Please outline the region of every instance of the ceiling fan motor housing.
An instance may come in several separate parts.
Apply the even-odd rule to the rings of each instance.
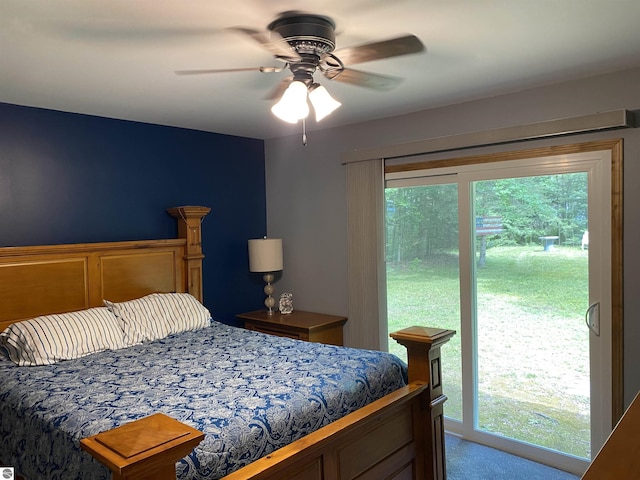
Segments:
[[[307,14],[296,12],[286,12],[267,26],[269,30],[277,33],[285,39],[291,46],[295,50],[302,56],[311,54],[320,57],[325,54],[332,52],[335,48],[335,23],[328,17],[312,14]]]
[[[187,70],[175,72],[181,74],[193,74],[256,70],[262,72],[281,72],[287,67],[293,75],[283,80],[270,98],[276,98],[295,81],[303,83],[311,90],[319,86],[314,80],[313,75],[319,70],[328,80],[337,80],[343,83],[384,91],[395,87],[402,79],[394,76],[376,74],[347,68],[344,63],[354,64],[389,58],[424,51],[424,46],[418,38],[409,34],[383,41],[372,42],[353,47],[342,48],[335,54],[335,23],[330,17],[301,11],[287,11],[282,13],[267,26],[270,33],[249,28],[236,27],[232,29],[249,36],[264,47],[277,60],[285,63],[285,67],[262,67],[215,70]]]

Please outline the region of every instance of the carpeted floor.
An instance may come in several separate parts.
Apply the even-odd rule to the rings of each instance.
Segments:
[[[516,456],[478,444],[464,440],[452,435],[446,435],[446,446],[447,476],[448,480],[579,480],[578,476],[559,470]]]

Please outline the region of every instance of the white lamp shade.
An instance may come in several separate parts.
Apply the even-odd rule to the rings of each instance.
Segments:
[[[284,121],[294,124],[299,120],[307,117],[309,113],[309,106],[307,102],[307,87],[303,82],[297,81],[293,81],[285,91],[281,99],[271,109],[273,114]]]
[[[316,121],[320,121],[335,110],[341,106],[341,103],[334,99],[323,86],[319,86],[309,91],[309,99],[313,106],[316,116]]]
[[[249,261],[249,270],[252,272],[273,272],[283,270],[282,239],[262,238],[264,239],[252,239],[248,240]]]

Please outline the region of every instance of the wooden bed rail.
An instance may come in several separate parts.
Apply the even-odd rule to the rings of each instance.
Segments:
[[[592,462],[583,476],[581,480],[611,480],[634,479],[640,478],[640,440],[637,435],[640,430],[640,394],[638,394],[622,417],[605,443]]]

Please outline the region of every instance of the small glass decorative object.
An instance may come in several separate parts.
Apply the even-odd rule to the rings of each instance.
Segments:
[[[293,312],[293,295],[290,293],[284,293],[280,296],[279,303],[279,310],[281,314],[289,314]]]

